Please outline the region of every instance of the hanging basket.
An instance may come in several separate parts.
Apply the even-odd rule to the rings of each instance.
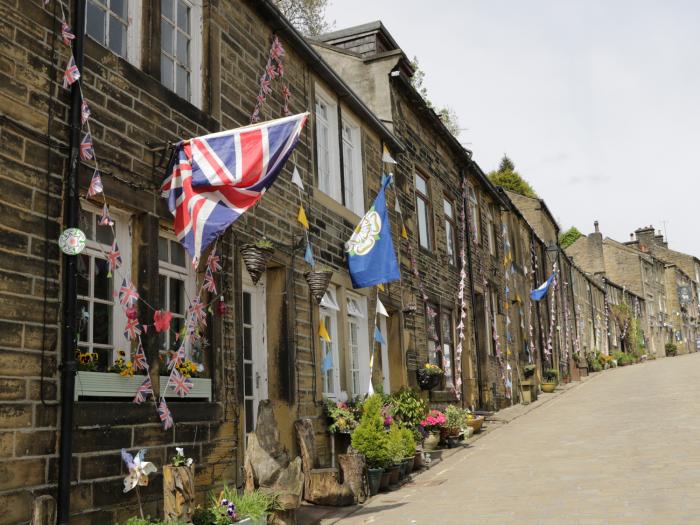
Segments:
[[[429,374],[422,369],[418,369],[416,372],[417,380],[419,387],[423,390],[431,390],[439,386],[442,376],[441,374]]]
[[[320,303],[329,285],[333,273],[332,270],[313,271],[313,270],[304,274],[306,280],[313,296],[317,303]]]
[[[274,253],[274,249],[265,247],[261,247],[254,244],[243,244],[240,249],[241,255],[244,263],[254,285],[257,284],[260,278],[266,269],[267,261],[271,258]]]

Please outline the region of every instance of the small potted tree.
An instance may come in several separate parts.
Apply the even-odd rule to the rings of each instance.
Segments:
[[[677,345],[674,343],[670,342],[665,344],[665,352],[667,357],[677,356]]]
[[[267,263],[274,253],[274,246],[270,240],[263,238],[254,243],[242,245],[240,249],[241,256],[253,283],[256,284],[266,269]]]
[[[390,484],[392,485],[396,484],[401,476],[401,465],[404,459],[404,445],[401,433],[398,426],[396,424],[392,424],[388,433],[388,446],[390,461],[388,468],[390,475]]]
[[[368,473],[368,480],[370,495],[374,495],[378,493],[384,468],[389,462],[390,458],[388,442],[389,438],[384,429],[384,419],[381,413],[383,403],[380,395],[375,394],[367,398],[363,405],[363,411],[359,424],[352,434],[351,445],[357,452],[365,456]]]
[[[558,377],[558,370],[551,368],[545,370],[543,376],[544,376],[544,380],[541,385],[542,391],[546,393],[553,393],[557,385]]]
[[[408,476],[413,469],[415,455],[416,453],[416,442],[412,430],[405,428],[400,428],[400,432],[403,446],[403,460],[402,464],[403,472],[403,477]]]

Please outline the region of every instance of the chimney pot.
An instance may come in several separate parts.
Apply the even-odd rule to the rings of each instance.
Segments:
[[[594,222],[594,229],[596,233],[599,233],[599,223],[596,219]]]

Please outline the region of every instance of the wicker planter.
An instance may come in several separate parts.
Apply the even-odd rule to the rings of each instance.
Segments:
[[[429,374],[422,369],[416,371],[418,386],[423,390],[431,390],[437,387],[440,383],[443,374]]]
[[[245,244],[240,247],[241,256],[248,272],[254,284],[257,284],[260,278],[266,269],[267,263],[274,253],[273,248],[261,247],[254,244]]]
[[[321,301],[330,283],[333,272],[330,270],[316,271],[312,270],[312,271],[305,273],[304,276],[308,284],[310,290],[316,302],[320,304]]]

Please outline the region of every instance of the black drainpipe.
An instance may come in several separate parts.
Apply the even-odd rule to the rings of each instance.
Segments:
[[[470,290],[470,295],[472,310],[472,322],[474,331],[475,347],[477,386],[479,409],[483,409],[483,401],[482,384],[479,339],[479,333],[477,329],[476,312],[476,300],[474,288],[473,270],[471,246],[472,241],[470,235],[471,229],[470,218],[467,206],[468,197],[467,191],[463,191],[463,208],[465,212],[465,236],[463,242],[466,242],[466,249],[469,271],[468,271]],[[461,169],[461,176],[465,190],[467,187],[467,180],[463,169]]]
[[[69,523],[70,509],[70,494],[74,397],[76,366],[74,352],[77,347],[77,256],[63,254],[63,302],[62,339],[61,396],[61,415],[58,488],[58,524],[64,525]],[[81,98],[79,85],[76,81],[72,86],[71,94],[70,129],[70,153],[68,179],[66,183],[64,202],[64,228],[79,227],[79,156],[81,125]],[[77,68],[83,72],[83,44],[85,32],[85,0],[75,0],[73,22],[73,28],[76,37],[73,42],[73,54]]]

